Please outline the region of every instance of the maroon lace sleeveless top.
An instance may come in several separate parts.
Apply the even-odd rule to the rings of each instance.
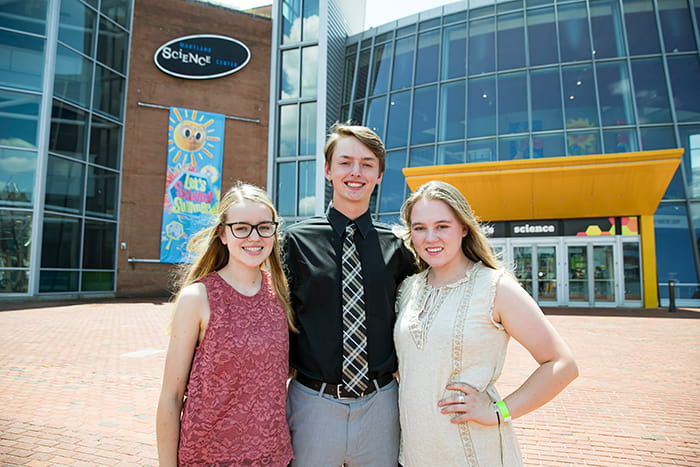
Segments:
[[[214,272],[200,280],[206,287],[210,309],[209,323],[202,340],[196,349],[192,364],[181,420],[178,465],[257,466],[286,466],[293,457],[289,429],[285,417],[286,383],[288,372],[288,329],[284,310],[274,293],[268,272],[263,272],[262,288],[252,297],[242,295],[221,278],[218,273]]]

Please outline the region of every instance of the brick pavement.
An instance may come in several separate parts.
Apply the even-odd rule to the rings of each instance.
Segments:
[[[96,466],[157,466],[154,430],[154,417],[167,341],[164,331],[170,316],[170,305],[157,301],[107,301],[88,304],[0,304],[0,338],[0,466]],[[582,375],[563,393],[548,405],[515,421],[526,465],[654,466],[661,465],[700,466],[700,312],[682,311],[672,314],[662,310],[567,310],[546,310],[549,317],[575,351]],[[512,341],[499,387],[506,394],[525,379],[536,365],[520,345]]]

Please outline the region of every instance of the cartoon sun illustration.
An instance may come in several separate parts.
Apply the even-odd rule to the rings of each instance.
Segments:
[[[211,159],[214,157],[208,148],[214,148],[212,142],[221,140],[221,138],[214,135],[215,129],[210,127],[214,122],[213,118],[204,123],[204,116],[198,114],[196,110],[191,111],[191,116],[187,115],[188,111],[185,111],[184,119],[178,109],[172,109],[176,119],[170,118],[169,133],[169,137],[168,141],[170,153],[175,152],[172,161],[175,164],[184,154],[183,163],[189,157],[190,166],[197,166],[197,158],[202,159],[206,156]]]

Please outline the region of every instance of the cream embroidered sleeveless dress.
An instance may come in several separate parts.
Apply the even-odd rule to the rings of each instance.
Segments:
[[[501,400],[494,385],[502,370],[509,338],[503,327],[491,319],[497,281],[504,272],[487,268],[478,262],[458,282],[435,289],[427,283],[427,270],[408,278],[402,283],[397,300],[397,320],[394,332],[400,371],[399,398],[401,429],[401,450],[400,461],[404,467],[443,466],[522,466],[520,450],[511,423],[503,423],[499,426],[486,426],[471,422],[460,424],[449,423],[454,414],[441,414],[437,402],[454,391],[444,390],[449,382],[463,382],[488,393],[492,400]]]

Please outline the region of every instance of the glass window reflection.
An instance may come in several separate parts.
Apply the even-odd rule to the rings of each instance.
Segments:
[[[24,31],[41,35],[45,34],[46,24],[46,16],[49,9],[47,0],[17,0],[3,2],[0,11],[0,27]]]
[[[301,14],[302,0],[283,0],[282,5],[282,43],[286,44],[300,41],[301,33]]]
[[[464,139],[466,127],[465,114],[465,108],[464,104],[466,95],[465,81],[459,81],[442,85],[440,90],[441,94],[440,98],[439,119],[439,141],[445,141],[457,139]]]
[[[0,85],[5,85],[13,87],[34,90],[41,90],[42,80],[44,60],[44,39],[19,34],[8,31],[0,30]]]
[[[585,3],[577,3],[573,4],[562,5],[558,7],[559,36],[561,52],[561,60],[564,62],[586,60],[591,58],[590,41],[586,7]]]
[[[634,152],[639,150],[637,134],[636,130],[632,129],[618,129],[614,130],[603,130],[604,148],[604,153],[617,153]]]
[[[366,97],[366,91],[368,79],[370,53],[370,49],[365,49],[360,52],[358,67],[358,72],[357,77],[355,83],[355,99],[360,99]]]
[[[301,113],[300,118],[300,133],[299,137],[300,143],[300,147],[299,151],[300,155],[316,155],[316,132],[317,106],[316,102],[300,104]]]
[[[109,271],[83,271],[81,278],[81,291],[89,291],[93,292],[98,291],[112,291],[114,288],[114,273]]]
[[[96,71],[94,92],[93,99],[93,109],[113,117],[120,121],[122,120],[124,94],[125,90],[125,79],[113,72],[101,66],[96,66]]]
[[[39,288],[39,292],[44,293],[53,293],[77,291],[79,282],[79,271],[65,271],[43,270],[40,271]]]
[[[620,9],[618,0],[591,0],[590,5],[591,25],[594,48],[593,54],[596,59],[600,59],[625,56],[624,33],[622,26],[622,15]]]
[[[366,121],[366,126],[372,129],[380,138],[384,138],[385,119],[387,99],[386,95],[381,97],[369,100]]]
[[[495,78],[491,77],[487,78],[473,78],[469,80],[468,99],[468,116],[467,129],[469,138],[484,136],[490,136],[496,134],[496,85]]]
[[[439,165],[444,165],[465,163],[465,142],[458,142],[456,143],[451,143],[440,145],[438,148],[438,155],[437,157]]]
[[[639,123],[666,123],[671,121],[670,103],[667,90],[666,81],[663,65],[660,58],[646,58],[631,61],[633,79],[635,88],[634,93],[636,100]]]
[[[497,42],[499,46],[497,50],[498,70],[505,70],[525,67],[525,55],[524,17],[522,12],[518,12],[499,16],[497,20],[498,35],[497,36]]]
[[[119,175],[117,172],[91,166],[87,166],[87,179],[85,209],[87,215],[112,219],[116,219],[117,207],[117,194]]]
[[[471,76],[495,71],[495,59],[496,55],[495,42],[495,19],[492,17],[469,22],[469,53],[468,74]]]
[[[386,141],[386,148],[392,148],[406,146],[408,142],[410,110],[410,99],[411,93],[407,91],[406,92],[396,93],[392,94],[390,99]]]
[[[564,101],[566,121],[566,128],[588,128],[598,126],[598,114],[592,69],[588,64],[583,66],[577,66],[563,67],[562,70]]]
[[[658,2],[659,14],[663,37],[665,51],[670,53],[675,52],[690,51],[696,49],[691,18],[687,0],[666,0]]]
[[[302,64],[301,89],[303,97],[316,97],[317,93],[318,69],[318,49],[317,45],[312,47],[306,47],[302,49]]]
[[[121,125],[97,116],[93,116],[90,133],[90,145],[88,157],[89,161],[94,163],[115,169],[119,169],[120,163],[119,159],[120,155],[121,135]]]
[[[319,22],[319,4],[318,0],[303,0],[303,31],[302,33],[304,41],[318,40]]]
[[[437,95],[437,86],[430,86],[422,88],[416,89],[414,94],[413,117],[411,135],[411,143],[412,145],[434,142],[436,135],[436,117]]]
[[[101,12],[109,17],[125,28],[129,28],[129,20],[131,16],[131,2],[127,0],[101,0],[101,4],[100,8]]]
[[[696,240],[691,237],[691,233],[687,227],[688,223],[688,218],[685,206],[680,203],[660,204],[654,216],[657,271],[659,283],[664,284],[671,280],[681,283],[697,283],[697,276],[691,242]],[[661,298],[667,298],[667,287],[660,287]]]
[[[696,198],[700,197],[700,125],[695,125],[691,126],[681,126],[679,129],[681,145],[685,151],[682,160],[682,164],[685,168],[688,186],[687,191],[689,196]]]
[[[39,97],[34,95],[0,90],[0,108],[3,110],[0,113],[0,145],[21,148],[31,148],[36,149],[37,139],[37,131],[39,107]]]
[[[626,125],[635,123],[633,101],[631,85],[628,74],[628,70],[626,62],[607,62],[598,64],[597,69],[598,86],[600,103],[600,110],[604,126],[621,125]]]
[[[466,66],[466,28],[464,23],[444,28],[443,38],[442,63],[442,79],[445,80],[462,77],[466,76],[467,71]]]
[[[0,181],[0,206],[33,207],[34,189],[36,171],[37,153],[33,151],[20,150],[5,148],[0,148]]]
[[[399,211],[404,199],[404,193],[406,185],[402,170],[406,165],[406,150],[394,152],[387,152],[386,157],[386,166],[381,185],[380,204],[379,206],[382,213]]]
[[[391,60],[393,53],[393,45],[390,43],[375,46],[374,52],[369,95],[374,95],[384,93],[388,90],[389,80],[391,65]]]
[[[297,107],[296,105],[286,105],[280,106],[279,137],[279,155],[280,157],[297,155],[297,126],[298,122]]]
[[[88,121],[88,113],[70,105],[54,100],[52,111],[51,129],[49,143],[49,150],[57,153],[84,160],[86,155],[86,145]]]
[[[640,132],[642,144],[642,150],[672,149],[677,147],[676,140],[673,128],[670,125],[665,127],[644,127],[640,128]]]
[[[498,108],[499,134],[520,133],[525,132],[529,130],[528,119],[528,105],[526,81],[525,73],[513,73],[500,75],[498,81]]]
[[[532,121],[532,129],[536,131],[543,130],[555,130],[563,128],[563,117],[560,78],[558,68],[548,68],[550,69],[534,70],[530,72],[531,89]]]
[[[438,78],[438,69],[440,45],[440,34],[438,30],[434,30],[420,34],[418,38],[418,46],[416,54],[415,81],[417,85],[435,82]]]
[[[93,67],[93,63],[87,59],[59,44],[57,47],[56,58],[56,70],[54,78],[54,94],[65,99],[82,105],[88,108],[90,100],[90,88],[92,79]]]
[[[72,161],[56,156],[49,156],[47,169],[45,203],[47,209],[75,214],[82,214],[83,202],[84,172],[85,166],[81,163]]]
[[[399,90],[410,86],[412,82],[414,63],[414,54],[415,38],[412,36],[395,41],[396,45],[392,78],[392,90]]]
[[[89,56],[93,56],[93,41],[95,33],[95,25],[96,13],[78,0],[63,0],[60,7],[59,28],[58,39],[65,44],[82,53]]]
[[[351,99],[352,85],[354,76],[356,57],[355,53],[346,57],[345,62],[343,84],[343,95],[342,100],[343,104],[349,103]]]
[[[498,160],[504,161],[505,160],[513,160],[528,159],[530,158],[529,137],[525,136],[520,137],[504,138],[499,138],[499,145]]]
[[[415,148],[411,149],[409,157],[409,167],[415,167],[430,166],[435,165],[435,151],[434,146],[430,146]]]
[[[638,55],[660,53],[657,25],[652,0],[622,0],[628,41],[629,51],[631,55]]]
[[[469,141],[467,145],[467,162],[481,162],[496,161],[496,142],[493,138],[488,140]]]
[[[295,216],[295,206],[297,198],[296,193],[296,176],[295,172],[296,164],[292,162],[277,164],[277,201],[276,206],[280,216]]]
[[[0,268],[26,268],[30,266],[31,228],[32,217],[31,213],[18,211],[0,209]],[[5,291],[3,286],[1,291]]]
[[[541,134],[533,135],[532,140],[532,145],[533,157],[537,158],[544,157],[561,157],[566,155],[565,139],[563,133],[558,133],[554,134]]]
[[[527,11],[527,25],[530,65],[534,66],[550,64],[558,62],[558,46],[554,7],[547,8],[530,10]],[[542,47],[541,44],[548,44],[548,47]]]
[[[85,222],[85,232],[83,246],[83,267],[89,269],[113,269],[115,265],[116,224],[112,223],[87,220]]]
[[[281,83],[280,87],[281,93],[281,99],[295,98],[299,97],[300,83],[300,49],[290,49],[282,52]]]
[[[315,185],[316,175],[315,170],[317,162],[313,161],[303,161],[299,163],[298,199],[298,216],[312,216],[315,211]]]
[[[602,150],[598,131],[584,131],[582,132],[576,131],[567,132],[566,142],[567,140],[567,155],[571,156],[597,154],[601,154]]]
[[[100,20],[97,53],[97,59],[103,64],[123,74],[126,69],[126,65],[128,42],[128,36],[127,32],[106,19],[102,18]]]
[[[668,64],[672,93],[676,111],[676,117],[679,122],[696,122],[700,120],[700,61],[697,54],[687,56],[669,57]]]
[[[66,217],[47,214],[44,218],[41,257],[41,266],[47,268],[69,268],[73,269],[79,267],[79,260],[81,240],[81,219]]]

